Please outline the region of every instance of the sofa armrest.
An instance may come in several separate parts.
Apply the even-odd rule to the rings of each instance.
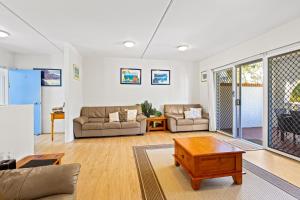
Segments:
[[[147,117],[142,114],[138,114],[136,118],[137,121],[140,122],[147,119]]]
[[[168,118],[176,119],[174,120],[183,119],[184,117],[184,116],[180,114],[166,114],[164,115]]]
[[[82,125],[83,125],[83,124],[88,122],[88,117],[82,116],[81,117],[75,118],[73,121],[78,123]]]
[[[80,169],[80,164],[69,164],[67,165],[55,165],[39,167],[10,170],[4,170],[0,172],[0,185],[3,187],[0,187],[0,192],[4,199],[37,199],[54,195],[67,194],[73,194],[76,190],[76,184]]]
[[[204,112],[202,116],[202,118],[207,119],[209,119],[209,113]]]

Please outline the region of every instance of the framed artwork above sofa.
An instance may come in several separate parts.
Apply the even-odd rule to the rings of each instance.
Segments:
[[[170,85],[170,70],[162,70],[152,69],[151,72],[151,84],[154,85]]]
[[[142,74],[141,73],[142,70],[137,68],[121,68],[120,71],[120,84],[127,84],[140,85],[141,83]]]

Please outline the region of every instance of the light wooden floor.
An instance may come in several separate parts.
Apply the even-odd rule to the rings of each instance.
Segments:
[[[81,169],[78,185],[77,199],[81,200],[88,200],[92,199],[99,200],[137,200],[141,199],[141,193],[133,154],[132,147],[136,145],[163,144],[172,143],[172,138],[179,137],[206,135],[213,135],[219,138],[226,138],[222,135],[206,132],[200,132],[172,134],[167,132],[154,132],[148,133],[143,136],[114,137],[102,138],[82,139],[69,143],[63,144],[63,134],[56,134],[54,143],[50,142],[50,135],[47,134],[36,137],[36,144],[35,149],[36,153],[47,153],[64,152],[63,164],[72,163],[81,163]],[[244,156],[245,159],[300,187],[300,163],[296,161],[292,160],[264,150],[257,151],[248,151]]]

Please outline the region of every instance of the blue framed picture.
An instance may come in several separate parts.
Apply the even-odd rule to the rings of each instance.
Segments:
[[[34,68],[34,70],[38,70],[41,71],[41,86],[62,86],[62,70],[60,69],[54,69],[38,68]]]
[[[154,69],[152,70],[151,71],[151,84],[154,85],[170,85],[170,70],[158,70]]]
[[[133,68],[121,68],[120,71],[120,83],[122,84],[126,84],[141,85],[141,69]]]

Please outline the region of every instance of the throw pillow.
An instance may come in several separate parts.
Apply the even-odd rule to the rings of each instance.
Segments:
[[[127,120],[127,111],[120,111],[119,114],[119,118],[120,122],[126,122]]]
[[[191,111],[184,111],[184,115],[185,119],[193,119],[193,116]]]
[[[119,116],[118,112],[113,112],[115,113],[109,113],[109,122],[119,122]]]
[[[137,114],[137,110],[127,110],[127,121],[136,121]]]
[[[190,108],[191,113],[192,111],[193,118],[202,118],[202,108]]]

